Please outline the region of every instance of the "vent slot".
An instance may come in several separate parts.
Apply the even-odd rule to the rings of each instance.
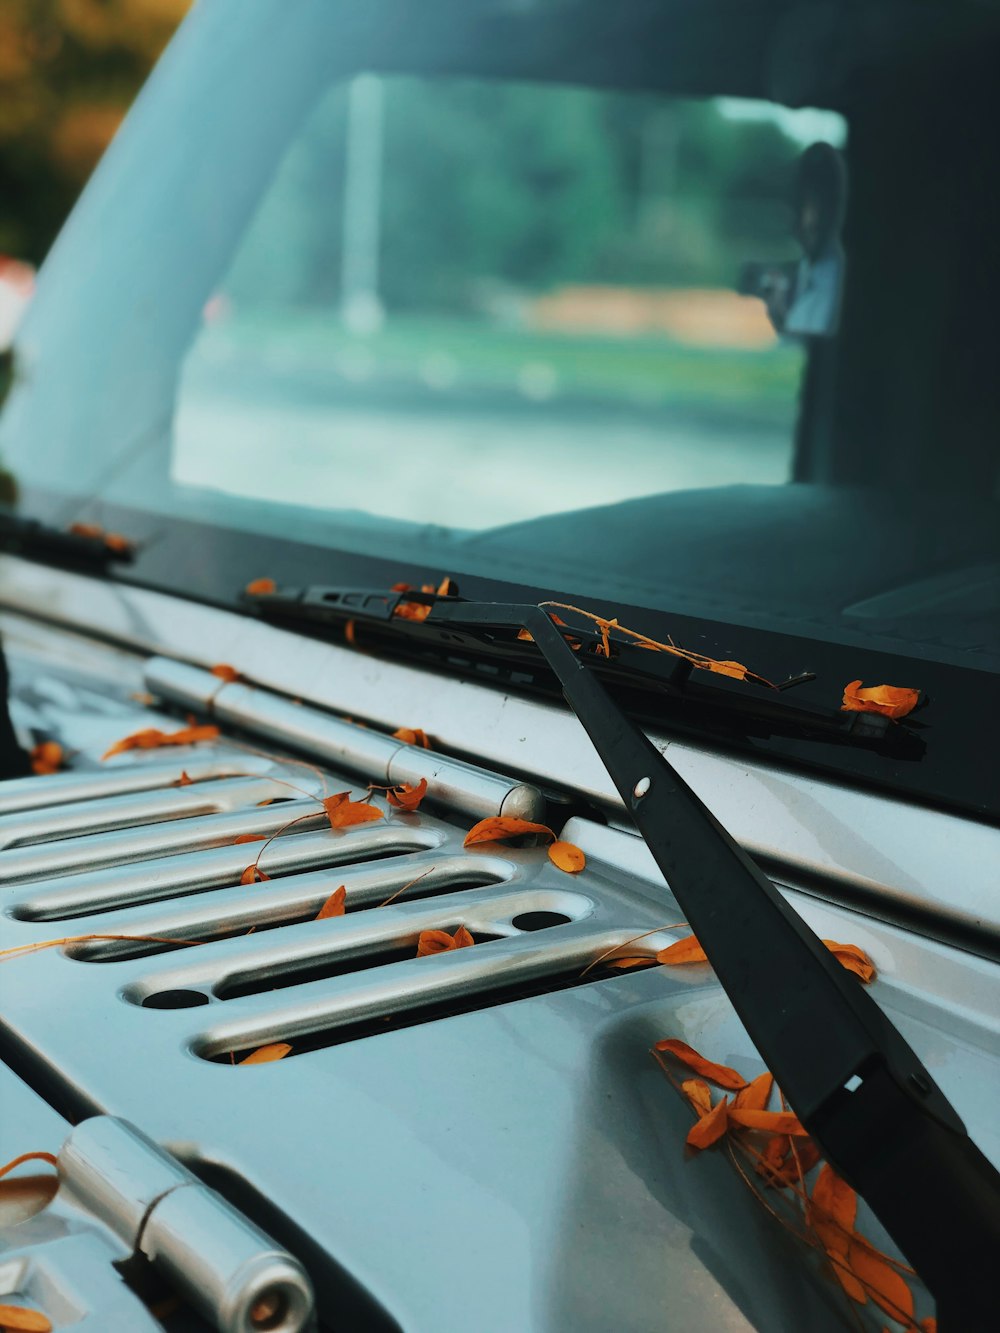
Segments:
[[[228,1063],[263,1044],[280,1041],[289,1042],[294,1055],[543,993],[610,980],[608,973],[591,965],[597,956],[625,942],[620,934],[579,921],[548,929],[541,936],[510,934],[509,918],[506,927],[496,922],[492,936],[474,946],[421,958],[413,957],[414,935],[407,940],[407,958],[394,961],[400,950],[381,950],[367,955],[375,961],[360,970],[341,954],[317,958],[316,969],[323,974],[307,981],[303,972],[273,991],[264,991],[258,982],[236,973],[213,986],[207,978],[169,976],[169,986],[199,990],[218,996],[221,989],[228,988],[227,1000],[198,1011],[206,1016],[218,1013],[220,1021],[191,1039],[192,1050],[206,1061]],[[464,924],[476,928],[469,913]]]
[[[7,909],[14,919],[29,922],[58,922],[239,885],[243,870],[257,858],[260,843],[234,845],[174,856],[154,858],[135,864],[50,879],[18,894]],[[290,832],[275,839],[260,853],[259,868],[270,877],[279,877],[300,870],[354,865],[431,849],[443,842],[443,832],[419,825],[362,825],[342,831]]]
[[[94,933],[145,936],[149,939],[92,941],[66,947],[67,956],[88,963],[114,963],[126,959],[137,959],[222,940],[261,935],[281,928],[313,921],[330,894],[342,883],[346,890],[346,913],[437,898],[445,894],[491,890],[508,877],[503,868],[465,856],[445,856],[381,865],[368,869],[354,865],[333,875],[326,871],[295,875],[245,888],[219,890],[208,899],[183,904],[170,913],[160,909],[132,912],[109,920],[93,920]],[[156,942],[168,940],[176,936],[176,943]]]

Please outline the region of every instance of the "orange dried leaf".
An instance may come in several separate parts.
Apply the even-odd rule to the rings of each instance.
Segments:
[[[193,724],[174,732],[168,733],[156,728],[143,729],[123,738],[110,747],[101,758],[105,760],[117,754],[135,749],[151,749],[172,746],[194,744],[204,741],[216,739],[219,734],[219,728],[213,724],[197,725]]]
[[[277,1061],[285,1057],[292,1049],[291,1044],[286,1042],[278,1042],[265,1045],[255,1050],[237,1063],[242,1066],[260,1064]]]
[[[31,770],[37,775],[48,775],[59,771],[63,766],[64,751],[61,745],[54,741],[48,740],[34,746],[30,754]]]
[[[729,1099],[724,1096],[708,1114],[701,1117],[690,1130],[686,1138],[687,1145],[698,1150],[705,1149],[723,1137],[728,1127]]]
[[[50,1320],[41,1312],[25,1307],[5,1304],[0,1304],[0,1328],[7,1333],[51,1333],[53,1326]]]
[[[428,783],[426,778],[422,778],[416,786],[406,783],[388,789],[386,795],[387,802],[395,808],[410,812],[417,811],[428,789]]]
[[[475,942],[474,938],[464,926],[460,926],[453,935],[443,930],[432,929],[423,931],[419,934],[416,957],[423,957],[460,948],[473,946]]]
[[[501,841],[530,834],[536,834],[554,842],[556,838],[554,832],[545,825],[511,817],[496,816],[481,820],[470,829],[464,840],[464,846],[468,847],[488,842]]]
[[[700,1117],[707,1115],[712,1109],[710,1088],[703,1079],[690,1079],[681,1082],[681,1090],[690,1102]]]
[[[657,953],[656,960],[659,964],[672,965],[707,962],[707,958],[702,947],[693,934],[680,940]]]
[[[856,945],[839,943],[832,940],[822,940],[823,944],[829,949],[843,966],[857,975],[866,984],[872,981],[876,975],[876,969],[867,954]]]
[[[239,681],[241,677],[240,673],[233,667],[227,664],[220,663],[215,665],[210,668],[211,674],[219,678],[225,682],[233,683]]]
[[[863,689],[861,680],[854,680],[844,687],[842,711],[853,711],[877,713],[897,720],[909,714],[916,706],[920,698],[920,691],[916,689],[882,685]]]
[[[733,1104],[734,1109],[753,1110],[765,1110],[773,1087],[773,1076],[768,1072],[764,1072],[736,1094]]]
[[[603,965],[607,967],[623,971],[643,967],[649,967],[655,963],[655,959],[648,956],[631,956],[607,959]]]
[[[937,1333],[937,1320],[933,1317],[926,1317],[919,1321],[919,1326],[923,1333]]]
[[[431,749],[430,741],[427,735],[422,729],[416,728],[401,727],[393,733],[393,737],[407,744],[418,746],[425,749]]]
[[[242,873],[240,880],[240,885],[248,885],[258,881],[269,881],[270,877],[260,870],[256,864],[251,864]]]
[[[558,868],[566,873],[575,874],[583,870],[586,865],[586,858],[584,852],[576,845],[562,840],[558,840],[549,845],[547,850],[549,859]]]
[[[186,771],[182,770],[181,774],[175,785],[182,786],[193,785],[193,781]]]
[[[719,1086],[732,1090],[739,1090],[746,1086],[746,1080],[736,1071],[730,1067],[707,1060],[687,1044],[677,1039],[665,1039],[655,1043],[655,1050],[663,1052],[667,1052],[696,1072]]]
[[[517,639],[524,642],[534,642],[533,636],[527,629],[522,627],[518,630]]]
[[[276,592],[277,588],[275,580],[269,577],[262,577],[253,580],[246,585],[245,590],[246,594],[252,596],[266,595]]]
[[[351,800],[348,793],[341,793],[323,800],[322,804],[327,815],[331,828],[338,829],[383,818],[383,811],[368,802]]]
[[[864,1287],[868,1296],[888,1314],[900,1322],[913,1321],[914,1311],[913,1293],[907,1283],[891,1264],[888,1259],[872,1246],[855,1236],[849,1243],[847,1261],[850,1271]]]
[[[817,1175],[807,1213],[809,1219],[823,1241],[825,1248],[846,1257],[850,1238],[855,1224],[857,1205],[857,1193],[825,1162]]]
[[[346,887],[342,885],[333,892],[324,903],[314,919],[319,920],[346,915]]]
[[[807,1137],[808,1133],[794,1113],[785,1111],[774,1111],[734,1108],[730,1114],[733,1123],[742,1127],[765,1132],[797,1137]]]
[[[791,1150],[791,1142],[788,1136],[775,1135],[768,1140],[755,1165],[756,1172],[765,1177],[768,1183],[785,1183],[778,1180]]]
[[[234,838],[232,845],[239,845],[261,841],[268,841],[267,836],[262,834],[241,834]]]
[[[846,1294],[853,1300],[861,1305],[865,1305],[868,1299],[866,1289],[851,1271],[847,1259],[837,1251],[826,1247],[826,1252],[834,1276]]]

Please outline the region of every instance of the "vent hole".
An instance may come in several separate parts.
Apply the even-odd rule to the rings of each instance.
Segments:
[[[165,1010],[170,1009],[180,1009],[198,1007],[209,1003],[209,996],[201,991],[186,989],[172,989],[155,993],[145,997],[142,1002],[142,1007]]]
[[[550,911],[541,910],[522,913],[512,918],[512,925],[517,929],[523,932],[532,932],[570,923],[571,918],[563,914]]]

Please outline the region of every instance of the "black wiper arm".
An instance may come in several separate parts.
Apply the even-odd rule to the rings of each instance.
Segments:
[[[1000,1248],[1000,1176],[968,1136],[962,1121],[911,1048],[858,981],[845,971],[664,757],[618,707],[591,668],[592,659],[574,652],[543,609],[529,605],[479,604],[450,598],[429,598],[430,612],[418,625],[472,629],[525,629],[559,680],[567,702],[583,724],[673,894],[754,1043],[800,1119],[828,1160],[862,1195],[936,1298],[941,1333],[964,1333],[995,1327],[995,1303],[986,1278]],[[355,615],[367,606],[374,616],[399,602],[393,594],[349,593]]]
[[[695,708],[729,716],[736,724],[760,725],[797,736],[868,746],[902,755],[922,753],[923,741],[882,715],[820,706],[795,698],[788,689],[811,676],[800,677],[772,689],[712,675],[710,684],[692,679],[692,666],[681,657],[643,649],[611,627],[606,637],[591,624],[572,623],[564,630],[578,640],[591,669],[605,679],[641,689],[653,689]],[[247,605],[265,617],[297,624],[342,625],[349,620],[413,639],[423,647],[436,634],[443,649],[452,654],[464,648],[488,654],[491,662],[504,661],[513,674],[536,658],[528,645],[517,639],[517,627],[449,618],[446,632],[441,608],[472,605],[460,597],[421,592],[315,586],[283,589],[244,598]],[[426,620],[399,619],[399,607],[407,602],[428,607]],[[611,656],[602,656],[606,641]]]
[[[61,568],[80,569],[90,572],[106,569],[113,563],[131,561],[134,557],[134,547],[120,539],[114,539],[109,543],[107,536],[99,531],[74,531],[53,526],[32,518],[0,511],[0,552],[55,565]]]

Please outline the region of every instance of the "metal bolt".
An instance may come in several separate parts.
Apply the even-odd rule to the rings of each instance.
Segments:
[[[633,791],[633,795],[636,799],[640,799],[646,795],[651,787],[651,779],[648,777],[643,777],[636,782]]]

